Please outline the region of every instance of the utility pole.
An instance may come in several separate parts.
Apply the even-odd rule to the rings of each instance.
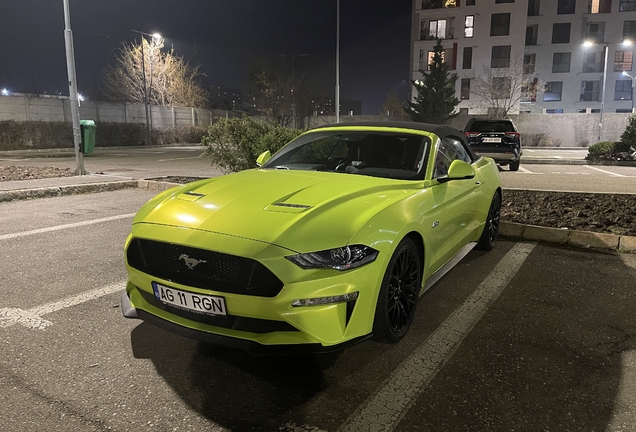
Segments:
[[[340,29],[340,0],[337,0],[337,17],[336,42],[336,77],[335,100],[335,109],[336,123],[340,122],[339,110],[340,106],[340,89],[339,66],[339,51]]]
[[[86,175],[84,167],[83,154],[80,150],[81,142],[81,134],[79,114],[79,108],[77,87],[73,41],[70,19],[70,15],[69,0],[63,0],[65,23],[65,32],[64,30],[69,91],[69,97],[71,112],[73,133],[76,162],[76,175]]]

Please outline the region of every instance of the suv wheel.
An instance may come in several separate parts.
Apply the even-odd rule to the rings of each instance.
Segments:
[[[510,167],[510,171],[518,171],[520,164],[520,160],[515,160],[517,161],[511,161],[509,167]]]

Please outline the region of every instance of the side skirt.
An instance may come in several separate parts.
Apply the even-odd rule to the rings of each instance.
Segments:
[[[423,289],[420,291],[419,296],[423,295],[430,288],[463,259],[477,244],[477,242],[470,242],[463,248],[452,258],[441,267],[433,274],[428,278],[425,284]]]

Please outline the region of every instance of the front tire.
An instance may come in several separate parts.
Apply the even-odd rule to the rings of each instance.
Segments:
[[[500,219],[501,199],[499,192],[495,192],[488,213],[485,224],[484,229],[476,247],[476,249],[488,251],[493,249],[499,231]]]
[[[406,335],[414,317],[418,297],[421,286],[421,261],[419,252],[413,240],[406,236],[399,244],[390,260],[381,285],[376,308],[373,327],[373,333],[377,341],[384,343],[396,343]]]

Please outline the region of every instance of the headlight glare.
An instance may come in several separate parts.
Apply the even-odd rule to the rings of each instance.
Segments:
[[[303,269],[328,268],[336,269],[340,271],[358,267],[375,260],[379,252],[370,247],[362,245],[351,245],[322,251],[295,255],[285,257]]]

